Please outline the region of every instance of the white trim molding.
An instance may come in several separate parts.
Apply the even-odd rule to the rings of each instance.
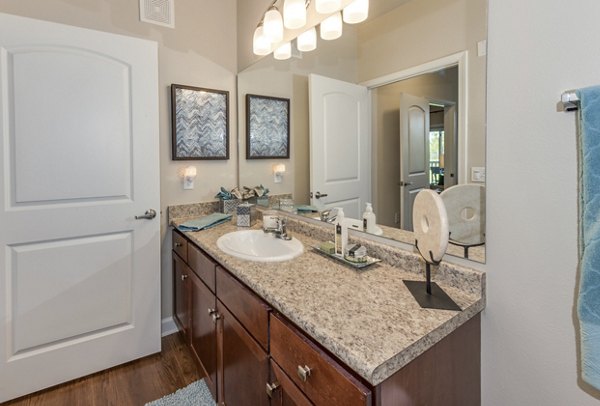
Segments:
[[[164,337],[175,333],[179,331],[173,319],[173,317],[166,317],[168,318],[163,318],[161,321],[161,337]]]
[[[420,75],[437,71],[448,67],[458,66],[458,164],[458,184],[467,183],[469,178],[468,145],[468,113],[469,109],[468,102],[468,52],[467,50],[450,55],[416,66],[360,83],[361,85],[366,86],[369,90],[399,81],[411,78]]]

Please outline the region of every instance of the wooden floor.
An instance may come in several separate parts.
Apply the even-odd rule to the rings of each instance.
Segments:
[[[107,370],[8,402],[1,404],[5,406],[31,406],[35,405],[54,406],[65,406],[124,405],[143,405],[147,402],[160,398],[181,388],[196,380],[201,378],[198,372],[189,349],[182,342],[178,333],[162,338],[162,352],[157,354]]]

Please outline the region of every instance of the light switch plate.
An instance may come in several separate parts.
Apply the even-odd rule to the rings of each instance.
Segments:
[[[474,182],[485,182],[486,178],[486,168],[484,167],[472,167],[471,170],[471,181]]]
[[[477,52],[479,57],[484,56],[487,54],[487,40],[482,40],[477,43]]]

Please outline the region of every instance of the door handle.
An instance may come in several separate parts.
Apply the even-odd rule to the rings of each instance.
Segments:
[[[413,182],[407,182],[401,181],[397,184],[402,187],[405,186],[409,186],[413,185]]]
[[[144,215],[137,216],[136,214],[135,218],[136,220],[145,219],[146,219],[150,220],[155,218],[157,213],[156,212],[154,209],[148,209],[145,213]]]
[[[322,197],[326,197],[329,195],[327,194],[321,194],[318,190],[315,195],[316,200],[317,199],[320,199]]]

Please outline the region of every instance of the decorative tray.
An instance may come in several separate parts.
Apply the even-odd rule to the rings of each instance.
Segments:
[[[347,260],[341,256],[336,254],[331,254],[325,251],[320,249],[320,247],[316,246],[311,246],[311,248],[321,254],[332,259],[356,269],[363,269],[379,262],[381,262],[381,259],[374,258],[366,255],[367,261],[365,262],[358,263]]]

